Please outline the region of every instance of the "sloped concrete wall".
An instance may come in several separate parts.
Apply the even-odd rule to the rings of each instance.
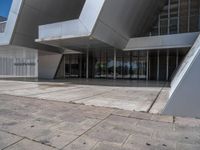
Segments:
[[[199,36],[194,45],[188,54],[183,62],[183,63],[174,80],[172,83],[171,92],[170,98],[163,112],[163,114],[174,115],[178,116],[191,117],[195,117],[200,118],[200,36]]]
[[[62,55],[63,54],[51,54],[47,55],[39,55],[38,66],[38,78],[47,79],[53,79],[55,75],[61,59]]]

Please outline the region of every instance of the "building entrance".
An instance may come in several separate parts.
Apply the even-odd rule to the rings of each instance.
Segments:
[[[114,51],[113,49],[105,50],[93,50],[88,52],[88,58],[86,54],[72,54],[64,55],[60,66],[58,70],[65,70],[63,71],[58,71],[56,77],[67,78],[86,78],[87,74],[89,78],[119,79],[142,80],[152,80],[165,81],[169,81],[180,64],[186,54],[188,50],[186,49],[179,49],[161,50],[137,51],[122,51],[118,50]],[[88,59],[88,64],[86,63]]]

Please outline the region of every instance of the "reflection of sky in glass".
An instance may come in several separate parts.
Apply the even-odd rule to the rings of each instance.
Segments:
[[[6,18],[8,17],[9,12],[12,2],[12,0],[0,0],[0,16],[2,16]]]

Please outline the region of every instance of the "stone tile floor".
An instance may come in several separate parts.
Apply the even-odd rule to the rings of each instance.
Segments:
[[[0,93],[9,95],[26,97],[42,99],[52,101],[57,101],[70,102],[94,106],[101,106],[106,107],[117,108],[127,110],[143,111],[144,112],[158,113],[162,111],[166,103],[169,89],[164,82],[139,81],[117,80],[88,80],[78,79],[74,80],[70,80],[58,81],[59,80],[53,81],[41,82],[32,82],[0,80]]]
[[[6,95],[0,93],[0,149],[3,150],[200,150],[200,120],[196,119],[168,116],[164,116],[146,113],[122,110],[118,109],[83,105],[79,104],[75,104],[58,101],[52,101]]]

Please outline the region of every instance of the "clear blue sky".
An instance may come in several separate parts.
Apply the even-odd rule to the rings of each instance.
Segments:
[[[0,16],[7,17],[11,6],[12,0],[0,0]]]

